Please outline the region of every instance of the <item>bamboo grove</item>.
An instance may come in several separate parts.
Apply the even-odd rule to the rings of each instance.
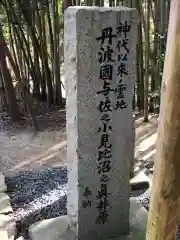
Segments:
[[[0,109],[2,112],[4,106],[8,107],[9,113],[13,121],[20,120],[20,112],[15,93],[15,87],[16,83],[21,82],[25,79],[30,79],[33,83],[33,96],[36,100],[46,102],[50,106],[55,104],[61,106],[63,101],[62,95],[63,81],[62,83],[63,71],[63,18],[64,6],[74,5],[103,6],[122,6],[134,7],[139,11],[140,21],[138,31],[136,84],[134,88],[134,92],[133,107],[136,112],[144,114],[144,121],[148,121],[148,112],[158,112],[160,103],[160,93],[167,34],[168,23],[170,4],[170,0],[111,0],[107,1],[101,0],[75,0],[77,1],[65,0],[64,4],[62,0],[0,0],[0,46],[1,50],[0,59]]]

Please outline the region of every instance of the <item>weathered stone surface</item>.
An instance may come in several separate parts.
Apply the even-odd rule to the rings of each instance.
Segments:
[[[143,207],[139,201],[134,199],[130,199],[130,217],[129,215],[130,221],[130,232],[131,232],[129,236],[123,236],[112,239],[110,240],[145,240],[146,232],[146,227],[148,218],[148,214],[147,210]]]
[[[143,172],[145,171],[142,171],[138,173],[135,177],[130,180],[130,184],[132,185],[136,185],[137,184],[141,185],[141,184],[145,186],[144,188],[148,188],[147,185],[151,186],[151,179]]]
[[[114,237],[129,234],[129,181],[130,163],[134,154],[134,141],[132,107],[132,99],[133,83],[135,79],[136,59],[136,44],[137,14],[135,10],[126,8],[70,7],[65,13],[65,73],[67,100],[67,131],[68,185],[69,189],[68,196],[68,214],[77,228],[78,240],[90,240],[94,239],[103,240]],[[125,30],[130,30],[126,34]]]
[[[9,240],[8,237],[8,235],[6,231],[0,230],[0,240]]]
[[[55,218],[45,220],[32,224],[29,229],[29,234],[32,240],[75,240],[74,238],[75,236],[70,229],[71,228],[71,224],[70,220],[68,216],[63,216]]]
[[[132,236],[132,240],[145,240],[146,234],[146,229],[148,217],[148,212],[141,204],[138,200],[131,199],[130,202],[130,227]]]
[[[11,219],[12,218],[8,216],[3,214],[0,214],[0,231],[6,231],[8,235],[8,240],[13,240],[15,239],[16,231],[16,223]]]
[[[10,140],[16,140],[16,136],[12,136],[11,135]]]
[[[4,193],[0,193],[0,214],[10,213],[14,211],[13,210],[11,206],[10,199],[8,195]]]
[[[24,237],[20,236],[22,237],[20,237],[15,240],[25,240]]]
[[[4,176],[2,172],[0,172],[0,192],[6,192],[7,190],[7,185],[6,187]]]
[[[62,216],[57,218],[46,220],[41,221],[36,223],[32,225],[31,226],[29,230],[30,236],[32,240],[74,240],[76,239],[75,234],[75,232],[71,229],[72,227],[70,219],[68,216]],[[148,215],[148,213],[144,207],[143,207],[139,201],[132,199],[130,201],[130,230],[131,232],[129,236],[123,236],[107,239],[110,240],[145,240],[146,227]]]
[[[109,240],[133,240],[131,235],[125,235],[127,236],[116,237],[118,238],[108,239]],[[137,238],[137,240],[138,240],[138,239]]]

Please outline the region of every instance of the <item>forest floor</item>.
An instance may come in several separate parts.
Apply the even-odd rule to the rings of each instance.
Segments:
[[[61,110],[56,108],[47,112],[43,112],[43,115],[39,115],[37,118],[38,127],[38,131],[34,132],[33,128],[30,125],[30,120],[27,122],[22,122],[18,124],[12,124],[6,121],[0,123],[0,171],[7,175],[18,173],[19,171],[34,170],[50,167],[56,167],[65,164],[66,154],[66,145],[65,122],[65,110]]]
[[[26,170],[36,170],[44,168],[52,168],[66,165],[66,144],[65,115],[65,110],[53,109],[53,110],[38,118],[38,127],[41,129],[36,133],[25,123],[17,125],[11,125],[6,122],[0,122],[0,170],[6,175],[14,174]],[[136,127],[135,157],[136,169],[148,164],[146,162],[152,162],[155,152],[155,145],[157,134],[157,115],[149,115],[149,123],[144,123],[142,117],[137,118],[135,123]]]
[[[50,111],[43,111],[38,117],[38,123],[39,131],[34,133],[27,123],[23,122],[19,125],[15,124],[11,124],[7,121],[0,121],[0,171],[4,173],[9,195],[11,199],[12,206],[14,211],[11,215],[16,222],[18,229],[18,236],[23,236],[28,240],[28,229],[30,225],[39,220],[55,217],[66,214],[66,193],[67,187],[66,148],[65,111],[55,108]],[[153,169],[153,162],[155,151],[155,146],[157,131],[157,115],[150,116],[148,123],[143,123],[143,119],[139,117],[136,121],[135,165],[135,173],[144,172],[151,177]]]

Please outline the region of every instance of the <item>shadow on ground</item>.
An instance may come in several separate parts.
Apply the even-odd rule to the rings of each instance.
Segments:
[[[157,117],[159,116],[155,115],[153,116],[151,116],[148,123],[143,123],[141,118],[137,119],[136,122],[136,134],[135,153],[135,168],[139,168],[139,170],[145,169],[147,165],[147,169],[151,169],[151,171],[154,164],[154,158],[156,151],[157,128],[158,126]]]
[[[9,170],[9,173],[12,174],[20,169],[22,169],[28,166],[29,166],[29,168],[34,165],[39,169],[43,169],[49,167],[57,167],[62,166],[66,164],[66,142],[65,137],[62,133],[61,142],[54,145],[45,150],[38,154],[35,154],[31,156],[25,156],[24,159],[19,162],[14,166],[13,166],[11,170]]]
[[[58,130],[66,126],[66,113],[64,107],[62,108],[54,106],[50,108],[44,107],[45,103],[44,103],[39,106],[38,114],[36,115],[37,129],[36,133],[46,131]],[[34,131],[33,129],[31,117],[28,114],[24,117],[18,122],[12,122],[10,118],[7,113],[8,112],[4,112],[0,117],[0,131],[5,132],[7,132],[11,134],[17,134],[27,129]],[[4,116],[5,114],[5,117],[1,117]]]

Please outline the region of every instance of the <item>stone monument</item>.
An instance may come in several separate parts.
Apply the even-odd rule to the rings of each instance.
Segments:
[[[65,29],[64,33],[65,37],[64,41],[65,47],[65,74],[67,103],[67,141],[68,175],[68,184],[67,209],[78,240],[101,240],[112,239],[118,237],[122,237],[129,234],[129,194],[130,190],[129,183],[129,175],[130,163],[134,155],[132,101],[133,84],[135,80],[136,58],[136,42],[138,19],[136,10],[122,7],[113,8],[97,7],[69,7],[65,13]]]

